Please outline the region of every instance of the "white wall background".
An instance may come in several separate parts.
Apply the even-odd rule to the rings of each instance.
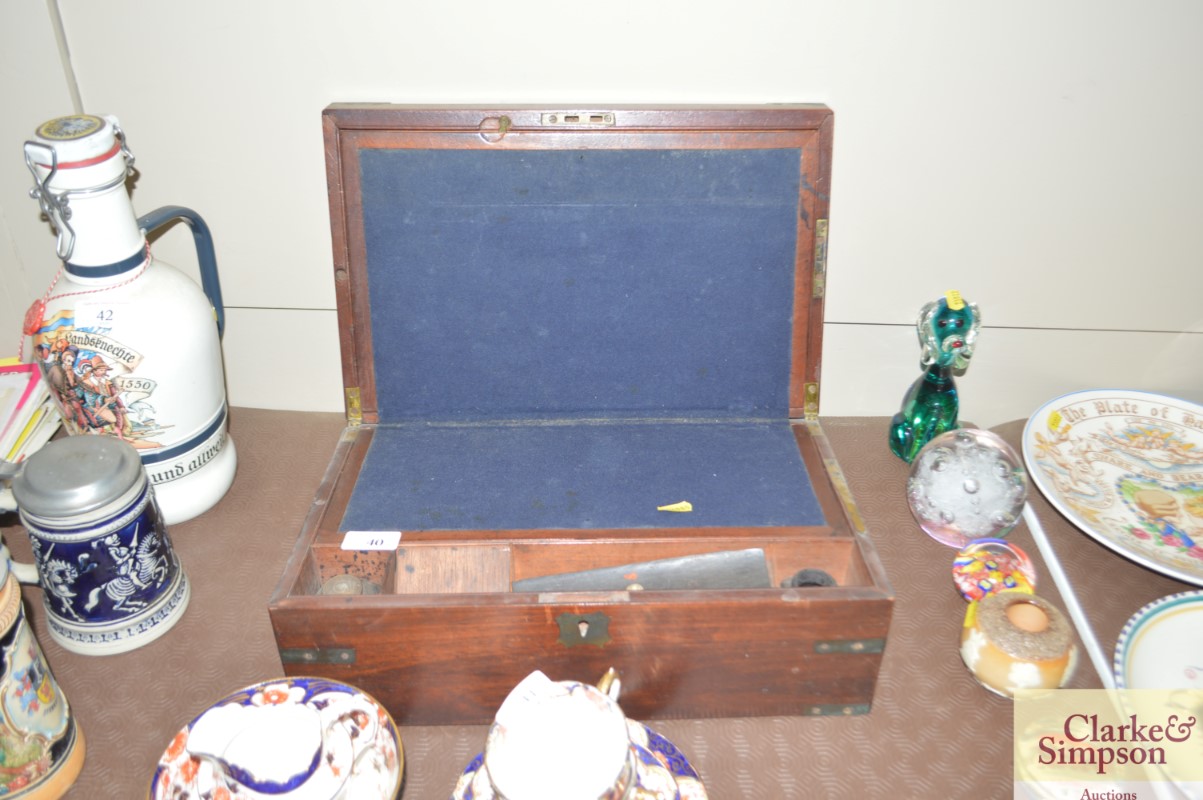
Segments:
[[[1139,388],[1203,401],[1203,1],[1012,0],[1008,2],[844,0],[649,0],[416,3],[405,0],[207,0],[203,3],[170,0],[0,0],[0,282],[0,354],[15,351],[24,308],[45,290],[56,269],[53,235],[32,201],[20,146],[45,119],[80,111],[119,115],[141,171],[133,197],[140,214],[164,204],[185,204],[203,215],[214,232],[228,316],[225,351],[231,404],[313,410],[342,410],[320,110],[334,101],[471,104],[559,104],[575,108],[625,104],[824,102],[837,112],[822,394],[823,415],[891,415],[919,369],[913,322],[920,305],[953,287],[981,305],[986,325],[962,388],[962,417],[987,426],[1023,416],[1061,392],[1103,386]],[[191,236],[179,225],[155,245],[157,256],[195,273]]]

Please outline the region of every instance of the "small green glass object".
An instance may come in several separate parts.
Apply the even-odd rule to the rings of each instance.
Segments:
[[[972,355],[982,319],[977,304],[965,302],[954,289],[938,300],[928,303],[921,309],[916,327],[922,351],[922,363],[927,369],[911,386],[904,397],[901,409],[892,419],[889,436],[891,451],[909,464],[932,438],[958,427],[959,402],[954,379],[954,370],[965,370]]]

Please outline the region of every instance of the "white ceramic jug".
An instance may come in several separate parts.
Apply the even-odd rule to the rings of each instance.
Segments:
[[[168,525],[195,517],[217,504],[232,482],[236,466],[235,448],[227,433],[227,411],[220,337],[224,317],[211,240],[205,222],[188,208],[166,207],[137,218],[124,183],[134,162],[116,117],[78,115],[53,119],[38,128],[34,139],[25,143],[25,159],[36,181],[32,193],[57,230],[57,253],[64,266],[44,298],[35,301],[26,318],[25,333],[33,337],[37,359],[70,433],[114,435],[138,449]],[[185,275],[152,257],[146,233],[180,218],[192,227],[205,291]]]

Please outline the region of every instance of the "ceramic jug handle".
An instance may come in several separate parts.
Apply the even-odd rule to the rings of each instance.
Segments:
[[[616,670],[611,666],[597,683],[597,688],[612,700],[617,703],[621,688],[621,681]]]
[[[213,242],[208,226],[196,212],[181,206],[165,206],[138,217],[138,225],[145,233],[149,234],[176,219],[183,219],[189,226],[192,232],[197,253],[203,291],[209,299],[213,307],[220,339],[224,332],[224,310]]]
[[[0,486],[0,511],[15,511],[17,507],[13,495],[11,488],[6,485]],[[8,481],[15,477],[20,471],[21,467],[17,463],[0,460],[0,481]]]
[[[0,575],[5,581],[9,572],[15,576],[20,583],[39,584],[39,575],[37,569],[34,565],[14,561],[5,543],[0,538]]]
[[[14,561],[10,557],[9,564],[10,572],[16,577],[19,582],[25,584],[36,585],[40,583],[39,574],[35,565]]]
[[[36,584],[40,581],[35,565],[21,563],[13,561],[4,542],[0,538],[0,571],[6,581],[8,571],[16,576],[19,582]],[[11,488],[3,485],[0,489],[0,511],[14,511],[17,507]],[[19,473],[22,465],[17,463],[0,460],[0,480],[8,481]]]

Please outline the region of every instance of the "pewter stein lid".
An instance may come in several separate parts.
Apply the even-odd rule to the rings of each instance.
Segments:
[[[120,499],[143,480],[145,475],[138,452],[129,444],[110,436],[79,435],[51,441],[27,460],[22,471],[13,481],[13,495],[21,512],[43,518],[62,519],[92,512]]]

